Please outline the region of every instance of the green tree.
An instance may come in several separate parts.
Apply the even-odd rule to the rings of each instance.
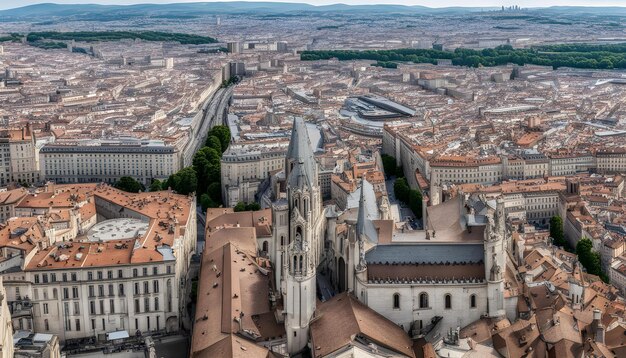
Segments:
[[[420,219],[422,218],[422,206],[423,208],[422,196],[420,192],[416,190],[410,190],[409,195],[409,206],[417,218]]]
[[[216,150],[220,155],[223,153],[222,146],[220,139],[216,136],[215,135],[211,135],[207,138],[206,143],[206,147],[212,148]]]
[[[150,186],[149,190],[152,192],[164,190],[163,186],[161,186],[165,183],[163,183],[157,179],[153,179]]]
[[[168,186],[170,187],[178,193],[186,195],[191,193],[196,192],[198,183],[197,178],[196,172],[193,167],[187,167],[174,174],[172,174],[168,180]]]
[[[256,202],[252,202],[247,204],[246,205],[246,211],[257,211],[261,209],[260,204]]]
[[[383,164],[384,171],[387,176],[392,176],[396,175],[397,171],[396,161],[395,158],[385,154],[384,153],[381,157]]]
[[[408,203],[409,199],[409,196],[410,188],[405,178],[397,178],[394,184],[394,194],[398,200],[399,200],[403,202]]]
[[[214,136],[216,137],[220,140],[222,152],[226,150],[230,142],[231,136],[230,130],[229,130],[228,126],[220,125],[219,125],[212,128],[209,133],[209,138],[210,136]]]
[[[137,193],[142,190],[144,190],[144,186],[136,180],[134,178],[127,176],[122,176],[114,185],[114,187],[121,190],[128,192]]]
[[[586,238],[582,238],[576,245],[576,254],[578,255],[578,259],[580,263],[586,269],[588,273],[595,275],[602,275],[601,262],[600,254],[593,251],[593,245],[590,239]]]
[[[558,246],[563,246],[566,244],[564,235],[563,222],[561,216],[553,216],[550,220],[550,235],[554,240],[554,244]]]
[[[206,194],[202,194],[200,198],[200,203],[204,211],[205,209],[205,212],[208,208],[212,208],[217,207],[217,203],[213,200],[212,199],[209,195],[205,193]]]
[[[234,211],[237,212],[246,211],[246,204],[244,202],[240,201],[241,202],[238,202],[234,208]]]

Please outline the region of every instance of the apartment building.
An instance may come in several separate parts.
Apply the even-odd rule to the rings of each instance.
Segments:
[[[276,142],[272,143],[237,144],[230,145],[226,152],[222,155],[221,166],[222,197],[226,206],[234,206],[239,202],[250,202],[255,200],[255,196],[263,182],[268,180],[271,172],[283,169],[285,155],[287,151],[288,142]]]
[[[35,137],[30,128],[29,123],[21,129],[11,129],[0,132],[0,186],[4,186],[13,182],[28,184],[32,184],[40,181],[40,175],[38,159],[35,143]]]
[[[147,186],[155,179],[164,180],[174,173],[181,169],[180,153],[175,147],[166,145],[163,141],[152,141],[130,142],[102,142],[79,145],[68,145],[50,144],[41,148],[40,155],[42,174],[45,179],[59,183],[87,183],[100,182],[113,183],[123,176],[130,176]]]
[[[11,315],[7,304],[5,288],[4,288],[2,280],[0,279],[0,326],[0,358],[14,358],[13,328],[11,322]]]
[[[600,150],[596,152],[597,170],[601,173],[611,173],[622,172],[626,171],[626,148],[612,148],[610,149],[606,149]]]
[[[189,300],[190,284],[189,268],[191,257],[196,248],[196,231],[195,198],[176,194],[168,191],[136,194],[126,193],[104,184],[51,185],[42,193],[30,195],[21,202],[22,207],[30,206],[42,213],[36,217],[17,217],[9,219],[0,235],[0,271],[7,285],[7,300],[15,313],[14,324],[37,332],[59,334],[60,341],[88,337],[105,339],[107,333],[122,330],[129,332],[178,331],[181,327],[190,328],[186,307]],[[72,210],[76,211],[70,220],[65,220]],[[40,210],[44,203],[50,206],[45,210]],[[72,232],[71,242],[65,232]]]

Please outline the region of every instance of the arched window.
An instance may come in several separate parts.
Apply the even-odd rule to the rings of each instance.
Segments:
[[[302,272],[303,266],[303,257],[304,256],[300,255],[299,260],[299,271]]]
[[[284,236],[281,236],[280,238],[281,246],[284,246],[285,244],[284,240],[285,242],[285,240]]]
[[[429,307],[428,304],[428,294],[424,292],[419,294],[419,308],[423,309]]]
[[[446,294],[444,297],[445,305],[445,309],[451,309],[452,307],[451,296],[450,294]]]
[[[470,308],[476,308],[476,295],[474,294],[473,293],[470,297]]]
[[[400,309],[400,294],[398,293],[394,293],[393,296],[393,308],[396,309]]]

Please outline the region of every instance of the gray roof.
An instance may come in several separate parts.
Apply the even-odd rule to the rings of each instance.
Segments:
[[[371,264],[382,263],[403,263],[416,264],[456,262],[457,263],[478,263],[484,260],[483,243],[467,244],[461,244],[457,243],[451,244],[439,244],[421,243],[419,244],[401,244],[379,245],[367,252],[365,258],[367,262]]]
[[[367,239],[374,243],[378,243],[378,234],[372,220],[378,219],[375,194],[373,187],[365,178],[362,179],[361,192],[359,203],[359,209],[357,217],[356,230],[357,238],[361,238],[362,235],[365,235]]]
[[[291,137],[287,153],[287,157],[288,161],[293,162],[294,166],[289,175],[288,182],[290,186],[301,186],[306,183],[310,188],[317,184],[317,171],[315,158],[311,149],[311,145],[306,125],[304,121],[301,117],[295,117]]]

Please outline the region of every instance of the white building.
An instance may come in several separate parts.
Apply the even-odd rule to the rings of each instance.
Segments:
[[[85,183],[102,182],[113,183],[123,176],[131,176],[148,187],[153,179],[164,180],[174,173],[181,169],[180,154],[176,148],[165,144],[161,141],[143,141],[132,143],[99,143],[99,145],[68,145],[48,144],[40,149],[40,158],[43,178],[58,183]]]
[[[196,247],[196,219],[195,198],[174,194],[168,191],[136,194],[126,193],[103,184],[78,184],[74,185],[49,185],[46,192],[28,196],[20,204],[20,210],[30,206],[34,216],[12,218],[6,224],[0,239],[0,266],[8,287],[6,297],[15,313],[14,324],[22,329],[31,329],[37,332],[57,334],[61,341],[92,336],[101,339],[109,332],[122,329],[132,333],[139,331],[177,331],[182,327],[191,328],[186,308],[190,290],[189,264]]]
[[[13,182],[31,184],[38,182],[40,179],[40,174],[37,157],[34,134],[31,131],[28,123],[25,127],[17,130],[7,130],[0,133],[0,186],[4,186]]]

